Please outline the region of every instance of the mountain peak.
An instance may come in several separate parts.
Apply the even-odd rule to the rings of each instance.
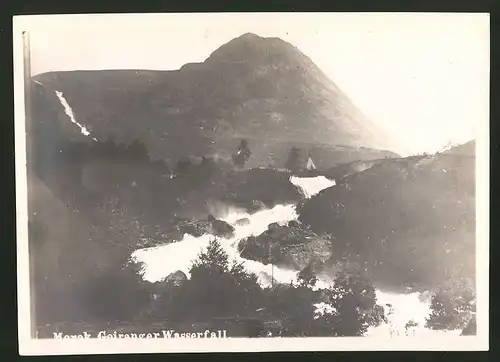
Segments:
[[[250,32],[247,32],[236,38],[234,39],[247,40],[261,40],[266,39],[262,37]]]
[[[42,105],[47,101],[56,102],[61,110],[59,99],[50,90],[63,93],[77,120],[99,140],[112,134],[117,141],[130,143],[140,134],[151,155],[156,158],[165,157],[176,159],[182,156],[203,156],[215,153],[227,156],[236,147],[235,140],[245,138],[251,142],[254,166],[269,165],[271,155],[281,155],[272,160],[273,164],[283,164],[288,151],[293,146],[305,149],[318,148],[323,156],[315,156],[314,163],[319,167],[351,160],[343,150],[345,146],[366,154],[359,146],[374,149],[388,149],[388,138],[364,116],[333,82],[304,54],[296,46],[276,37],[264,37],[251,33],[244,33],[218,48],[204,62],[184,65],[180,71],[157,72],[115,71],[75,72],[49,74],[36,78],[43,83],[45,91],[40,94],[38,104],[42,117],[58,119],[52,112],[53,107]],[[198,140],[185,147],[178,146],[183,137]],[[63,114],[59,118],[69,125],[67,114]],[[147,125],[139,124],[138,119],[148,119]]]
[[[280,61],[286,62],[293,58],[297,59],[306,57],[301,52],[292,45],[282,39],[274,37],[262,37],[253,33],[245,33],[223,45],[213,52],[207,60],[211,62],[236,63],[252,63],[256,64],[262,62],[266,63]]]

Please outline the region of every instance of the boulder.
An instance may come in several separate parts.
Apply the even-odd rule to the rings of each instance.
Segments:
[[[188,279],[185,273],[179,270],[176,271],[170,274],[166,277],[164,281],[168,283],[172,283],[177,286],[181,284]]]
[[[301,270],[310,265],[314,265],[314,269],[320,269],[321,264],[322,265],[330,259],[332,255],[332,247],[330,241],[324,238],[317,237],[312,241],[305,244],[298,244],[284,248],[284,260],[296,270]]]
[[[241,226],[247,225],[250,224],[250,220],[247,218],[243,218],[241,219],[240,219],[236,221],[236,225]]]
[[[225,237],[231,237],[234,231],[234,227],[224,221],[216,219],[210,214],[206,219],[198,220],[184,220],[179,222],[176,228],[179,233],[184,234],[186,233],[196,237],[199,237],[205,234],[211,234],[216,236]]]
[[[322,265],[330,259],[332,255],[332,246],[329,237],[319,236],[306,228],[298,227],[279,226],[278,224],[271,224],[268,231],[258,236],[252,236],[241,241],[237,247],[242,257],[267,264],[271,261],[285,267],[290,267],[296,270],[301,270],[312,263],[313,265]]]
[[[207,220],[186,220],[178,222],[177,229],[182,235],[186,233],[191,235],[195,237],[199,237],[207,233],[211,233],[211,223]]]
[[[253,200],[252,203],[253,208],[257,210],[261,210],[266,208],[266,206],[264,202],[260,200]]]
[[[233,236],[235,230],[233,226],[226,222],[221,220],[213,220],[211,225],[212,233],[217,236],[225,237],[229,237]]]
[[[273,223],[272,223],[268,225],[268,229],[269,231],[278,229],[282,226],[279,225],[279,223],[275,222]]]

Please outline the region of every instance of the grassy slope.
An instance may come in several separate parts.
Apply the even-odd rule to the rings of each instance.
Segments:
[[[314,232],[330,232],[336,240],[334,244],[334,262],[343,256],[360,263],[360,268],[366,269],[375,281],[390,288],[398,288],[402,285],[433,287],[452,277],[474,277],[475,251],[475,157],[447,153],[434,156],[418,157],[396,160],[387,160],[365,171],[346,177],[338,186],[325,190],[305,203],[300,210],[300,220],[311,225]]]

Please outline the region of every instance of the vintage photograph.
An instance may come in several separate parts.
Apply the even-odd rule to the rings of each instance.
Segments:
[[[441,348],[488,349],[489,88],[489,16],[485,14],[282,13],[212,14],[49,15],[25,16],[14,18],[19,316],[20,349],[26,354],[56,354],[74,347],[90,354],[92,343],[132,349],[175,346],[223,350],[234,340],[231,351],[261,347],[265,350],[396,349],[407,343],[417,349]]]

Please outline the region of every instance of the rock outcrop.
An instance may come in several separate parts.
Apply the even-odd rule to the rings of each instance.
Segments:
[[[320,270],[323,263],[330,259],[332,254],[331,242],[327,236],[320,236],[296,222],[290,222],[288,226],[281,226],[276,223],[270,224],[268,230],[264,233],[256,237],[252,236],[241,241],[238,246],[241,256],[248,259],[259,261],[265,264],[272,263],[285,267],[297,270],[301,270],[310,265],[314,265],[316,270]]]

